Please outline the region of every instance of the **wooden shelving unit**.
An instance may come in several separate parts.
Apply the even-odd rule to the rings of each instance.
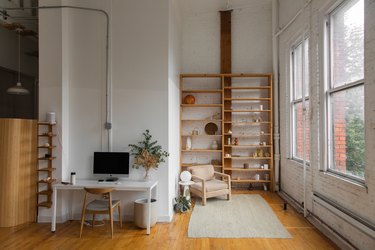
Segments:
[[[53,137],[57,136],[54,134],[53,129],[56,123],[38,122],[38,147],[38,166],[37,170],[38,174],[37,189],[37,206],[42,207],[51,208],[52,204],[52,185],[55,180],[52,174],[55,169],[53,166],[53,160],[57,158],[53,155],[53,151],[56,147],[53,142]]]
[[[180,163],[182,171],[193,165],[211,164],[211,160],[218,162],[215,166],[217,170],[232,175],[232,187],[252,186],[254,184],[273,191],[274,181],[273,156],[273,123],[272,74],[181,74],[180,79],[180,128],[181,142],[180,146],[181,156]],[[218,133],[214,135],[207,135],[204,130],[205,125],[210,122],[217,124],[218,128]],[[184,99],[187,95],[193,95],[195,99],[194,103],[185,104]],[[213,140],[218,140],[219,148],[215,149],[209,148]],[[192,140],[192,149],[186,149],[186,142],[188,138]],[[198,130],[200,134],[192,134],[193,130]],[[232,144],[236,139],[237,145]]]

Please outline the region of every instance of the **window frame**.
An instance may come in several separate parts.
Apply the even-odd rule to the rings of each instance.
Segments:
[[[331,99],[333,94],[337,93],[358,87],[364,86],[364,75],[362,79],[361,79],[343,84],[343,85],[336,87],[333,86],[333,76],[332,72],[333,68],[332,55],[333,51],[332,46],[332,31],[333,33],[332,24],[332,16],[349,2],[352,0],[344,0],[338,2],[333,9],[328,12],[325,17],[325,37],[324,46],[325,50],[324,63],[325,67],[324,71],[326,72],[324,89],[325,117],[323,128],[324,130],[324,137],[325,141],[324,150],[324,158],[323,162],[325,166],[323,170],[334,175],[359,183],[364,184],[366,179],[365,174],[363,179],[359,177],[352,175],[343,173],[332,168],[335,164],[334,157],[334,140],[333,136],[334,132],[332,113],[332,108]]]
[[[289,145],[290,151],[290,159],[299,163],[303,164],[303,157],[301,158],[296,156],[296,147],[295,143],[296,135],[295,130],[296,132],[296,119],[295,106],[301,103],[303,108],[303,103],[310,100],[310,96],[303,97],[304,93],[302,90],[304,83],[304,81],[301,87],[302,97],[298,98],[295,98],[296,94],[295,79],[295,59],[294,54],[297,47],[302,46],[302,68],[309,71],[309,67],[306,67],[306,58],[309,60],[309,50],[307,50],[307,55],[305,50],[306,42],[309,47],[309,36],[305,35],[298,38],[293,44],[290,48],[289,56],[290,58],[290,65],[289,69],[290,77],[290,82],[289,87],[290,87],[289,110],[289,123],[290,131],[289,135],[290,137],[289,141],[290,141]],[[310,78],[308,79],[308,85],[306,86],[310,95]],[[306,166],[310,166],[310,160],[305,159]],[[303,69],[303,77],[305,77],[305,72]],[[307,60],[308,65],[310,65],[308,61]],[[309,115],[307,112],[305,115]],[[303,112],[306,112],[304,109]],[[308,148],[311,149],[311,147]]]

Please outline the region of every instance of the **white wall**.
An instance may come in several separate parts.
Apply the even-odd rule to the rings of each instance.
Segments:
[[[152,178],[158,179],[159,220],[168,222],[173,214],[171,198],[175,196],[175,170],[178,157],[178,140],[174,139],[176,131],[168,128],[178,123],[178,111],[174,108],[176,100],[175,93],[178,93],[179,53],[178,31],[168,25],[177,17],[170,17],[170,1],[122,1],[118,0],[106,1],[81,1],[64,1],[63,4],[105,9],[110,15],[110,30],[111,98],[112,109],[110,114],[113,125],[111,138],[113,151],[129,151],[128,144],[139,142],[143,132],[148,129],[164,150],[172,149],[170,159],[157,170],[151,172]],[[56,111],[59,122],[63,116],[61,137],[63,152],[63,160],[57,159],[58,172],[57,177],[66,181],[71,170],[77,172],[77,178],[92,178],[92,156],[94,151],[107,150],[107,132],[103,127],[105,120],[105,18],[102,14],[70,9],[64,10],[62,16],[50,17],[45,10],[40,22],[41,44],[40,48],[44,55],[40,62],[42,67],[39,73],[43,76],[40,111],[42,116],[48,108]],[[139,193],[130,193],[121,197],[126,219],[130,219],[133,213],[133,201],[143,195]],[[73,216],[79,216],[82,197],[82,193],[74,193]],[[49,83],[44,80],[48,78],[56,78],[56,94],[47,97]],[[66,197],[62,199],[60,215],[62,221],[67,217]],[[131,169],[130,178],[142,178],[144,171]],[[53,46],[59,52],[58,57],[51,57],[45,52]],[[47,38],[47,33],[53,24],[56,41]],[[48,211],[40,216],[48,220]],[[169,50],[169,44],[174,45],[173,49]],[[49,72],[45,71],[49,67],[54,68]],[[168,110],[168,103],[174,106]]]
[[[375,157],[372,153],[374,149],[375,134],[373,129],[374,123],[374,90],[375,76],[373,68],[374,62],[374,23],[372,19],[375,12],[375,3],[371,1],[365,1],[365,82],[366,151],[366,186],[356,184],[319,171],[323,167],[320,162],[323,153],[320,147],[321,134],[323,130],[321,126],[320,103],[322,83],[322,47],[321,41],[323,33],[325,9],[334,3],[334,1],[313,0],[311,5],[280,36],[279,49],[280,77],[280,114],[286,114],[280,116],[281,142],[281,165],[281,191],[285,192],[301,204],[303,200],[303,168],[300,164],[288,159],[289,135],[290,128],[289,123],[289,95],[288,64],[290,47],[300,34],[307,31],[309,35],[310,79],[310,105],[311,109],[310,118],[311,137],[310,166],[307,172],[307,196],[306,205],[309,211],[316,215],[357,248],[362,249],[373,249],[375,245],[375,239],[370,237],[318,204],[313,202],[311,193],[316,192],[324,195],[370,223],[375,224],[375,203],[374,199],[375,185],[374,170]],[[280,1],[280,19],[285,23],[296,14],[298,10],[291,1]],[[294,12],[290,12],[289,6]]]
[[[253,73],[257,72],[262,73],[272,72],[272,34],[271,30],[272,18],[272,8],[270,0],[235,0],[230,2],[229,9],[234,9],[232,13],[232,73]],[[191,1],[182,1],[183,16],[182,69],[183,73],[219,73],[220,69],[220,15],[218,11],[226,9],[226,1],[207,0],[205,1],[193,0]]]

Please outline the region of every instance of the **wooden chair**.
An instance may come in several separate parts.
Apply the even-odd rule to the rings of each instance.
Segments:
[[[111,238],[113,238],[113,211],[117,206],[119,217],[120,227],[122,228],[121,205],[119,200],[112,200],[111,192],[113,191],[113,188],[83,188],[86,192],[85,195],[82,210],[81,224],[80,233],[80,237],[81,239],[85,217],[85,213],[93,214],[92,225],[94,228],[96,214],[109,214],[111,230]],[[99,199],[101,200],[96,199],[87,204],[88,193],[95,195],[99,195],[101,196],[108,195],[108,199]]]
[[[215,197],[225,195],[227,195],[227,199],[230,200],[231,196],[231,180],[230,175],[225,174],[214,171],[213,165],[200,165],[198,166],[192,166],[187,169],[192,175],[192,180],[196,183],[190,186],[190,192],[193,194],[198,196],[202,198],[202,206],[206,205],[207,198]],[[215,175],[220,177],[224,180],[215,179]]]

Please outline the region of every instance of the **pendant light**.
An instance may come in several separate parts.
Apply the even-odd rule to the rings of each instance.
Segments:
[[[8,94],[17,95],[26,95],[30,94],[29,90],[25,89],[27,88],[22,87],[22,85],[20,81],[20,60],[21,62],[20,55],[21,54],[20,47],[20,34],[22,30],[21,29],[17,29],[18,35],[18,80],[15,86],[8,88],[7,91]]]

